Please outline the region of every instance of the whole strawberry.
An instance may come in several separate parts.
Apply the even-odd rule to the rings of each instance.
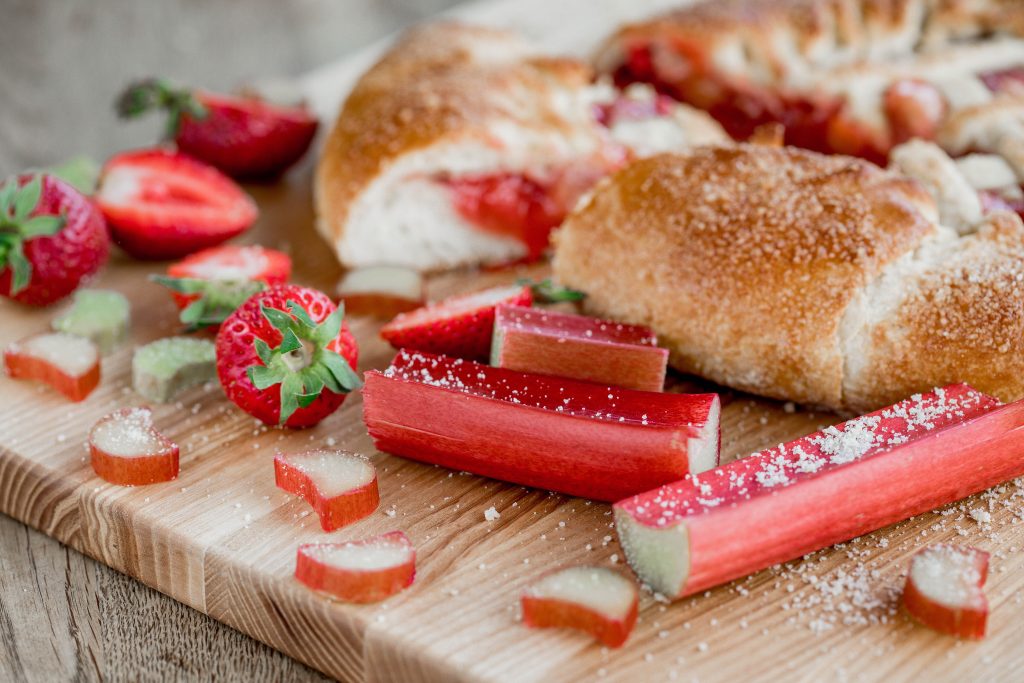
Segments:
[[[336,410],[350,392],[363,384],[354,370],[358,357],[358,347],[343,319],[343,310],[335,306],[328,296],[316,290],[295,285],[280,285],[255,294],[224,321],[216,338],[217,374],[228,398],[245,411],[265,423],[297,428],[315,425]]]
[[[238,97],[178,87],[164,79],[149,79],[130,85],[119,98],[116,107],[122,117],[134,117],[156,107],[168,111],[168,138],[173,138],[179,150],[206,162],[235,178],[264,178],[278,176],[303,156],[313,140],[318,123],[304,106],[277,106],[254,96]]]
[[[109,239],[104,219],[91,201],[67,183],[53,176],[44,175],[25,175],[0,185],[0,294],[24,304],[40,306],[52,303],[70,294],[88,277],[97,272],[106,261],[109,251]]]

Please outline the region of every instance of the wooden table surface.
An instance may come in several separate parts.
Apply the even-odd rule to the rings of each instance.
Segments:
[[[160,130],[156,120],[127,124],[116,121],[110,106],[119,87],[132,78],[160,74],[212,88],[231,88],[246,81],[297,74],[335,58],[452,4],[454,0],[226,0],[91,0],[87,2],[59,2],[55,0],[4,0],[0,32],[0,152],[0,177],[84,153],[100,160],[119,149],[148,143]],[[0,517],[0,681],[183,680],[325,680],[319,673],[7,517]]]

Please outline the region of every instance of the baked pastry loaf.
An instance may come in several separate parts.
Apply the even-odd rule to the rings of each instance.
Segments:
[[[984,104],[1000,93],[1019,89],[1024,82],[1024,3],[1017,0],[706,0],[654,19],[625,27],[605,43],[595,59],[599,69],[624,82],[644,81],[675,97],[712,113],[737,139],[746,139],[757,125],[770,121],[785,123],[787,143],[821,151],[858,155],[883,163],[890,148],[913,137],[934,138],[947,116],[965,107]]]
[[[322,152],[314,181],[319,229],[346,266],[386,264],[433,270],[470,264],[506,262],[537,255],[546,248],[548,236],[583,191],[596,180],[635,155],[727,139],[718,125],[706,115],[658,96],[649,88],[635,88],[623,94],[607,84],[593,84],[591,68],[576,60],[539,56],[516,33],[448,22],[412,29],[360,80],[348,98]]]
[[[638,161],[601,182],[555,234],[554,271],[563,284],[586,291],[588,305],[595,313],[652,327],[669,350],[673,367],[744,391],[844,411],[864,412],[934,386],[964,381],[1006,400],[1024,397],[1024,226],[1013,212],[992,212],[961,233],[940,223],[936,201],[920,182],[851,157],[828,156],[792,148],[740,145],[734,148],[701,148],[686,154],[665,154]]]

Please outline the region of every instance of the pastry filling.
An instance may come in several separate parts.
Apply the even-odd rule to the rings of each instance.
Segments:
[[[636,154],[615,139],[611,132],[617,126],[660,119],[673,122],[674,99],[660,93],[647,100],[622,95],[609,102],[599,102],[592,105],[592,116],[606,133],[599,152],[548,172],[542,177],[524,173],[508,172],[459,176],[440,180],[450,191],[454,208],[463,219],[482,231],[502,237],[512,237],[526,248],[525,261],[537,260],[548,247],[550,234],[573,208],[579,198],[603,177],[621,167]]]
[[[721,124],[734,139],[747,140],[760,125],[780,122],[785,128],[785,143],[819,152],[855,155],[884,165],[891,147],[913,138],[933,139],[948,110],[946,99],[937,87],[918,78],[894,81],[883,93],[881,105],[884,124],[882,129],[858,118],[845,98],[823,93],[815,95],[741,83],[716,72],[701,55],[681,44],[671,48],[657,44],[639,44],[627,49],[625,62],[614,71],[615,83],[620,87],[637,82],[649,84],[661,93],[706,111]],[[994,93],[1024,94],[1024,66],[981,73],[977,77]]]
[[[483,231],[504,237],[511,237],[525,245],[527,260],[537,260],[546,249],[551,231],[561,223],[571,206],[557,199],[551,183],[539,181],[524,174],[501,173],[497,174],[458,177],[447,181],[455,208],[463,218]]]

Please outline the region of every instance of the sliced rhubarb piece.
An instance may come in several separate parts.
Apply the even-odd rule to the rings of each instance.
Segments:
[[[71,334],[90,339],[98,348],[101,354],[107,355],[126,340],[130,318],[130,304],[122,294],[109,290],[81,289],[75,292],[72,307],[53,320],[52,326],[55,331]]]
[[[425,302],[424,279],[418,271],[396,266],[376,266],[349,270],[338,284],[337,293],[344,305],[348,315],[371,316],[383,319],[390,319],[399,314],[422,307]]]
[[[216,351],[214,343],[208,340],[186,337],[170,337],[136,348],[132,363],[133,385],[136,392],[154,402],[166,403],[186,389],[216,379]]]
[[[98,421],[89,434],[89,445],[92,466],[97,475],[110,483],[128,486],[142,485],[173,480],[177,477],[179,470],[179,447],[156,430],[153,425],[151,409],[144,407],[134,407],[117,410]]]
[[[614,507],[617,531],[630,565],[644,582],[670,599],[685,596],[869,532],[954,501],[1024,473],[1024,401],[1006,405],[961,383],[911,398],[881,410],[730,463],[699,476],[693,476],[619,502]]]
[[[13,378],[38,381],[49,385],[72,401],[82,401],[96,388],[100,380],[100,355],[97,346],[86,338],[64,333],[42,333],[11,344],[4,352],[5,371]]]
[[[512,285],[492,288],[466,295],[452,297],[435,304],[401,314],[381,328],[381,336],[397,349],[404,348],[480,360],[488,358],[492,336],[495,310],[499,304],[530,305],[534,299],[530,285]]]
[[[380,505],[376,471],[373,465],[364,458],[342,451],[315,450],[302,453],[276,455],[274,461],[276,485],[283,490],[303,498],[313,507],[324,531],[332,531],[352,523],[371,514]]]
[[[926,626],[940,632],[966,639],[981,639],[985,636],[988,611],[988,604],[983,588],[988,572],[989,554],[976,548],[945,544],[936,544],[922,549],[913,556],[901,602],[909,614]]]
[[[295,576],[298,581],[313,589],[347,602],[368,603],[382,600],[401,591],[413,583],[415,575],[415,549],[402,531],[393,531],[382,535],[358,541],[343,543],[303,544],[298,549]]]
[[[499,305],[496,310],[493,340],[491,347],[491,364],[497,367],[540,374],[559,376],[643,391],[662,391],[667,367],[668,351],[656,346],[656,336],[649,328],[583,316],[518,306]]]
[[[679,478],[686,472],[702,472],[718,464],[720,400],[716,394],[688,395],[632,391],[579,381],[519,372],[441,356],[401,351],[385,372],[368,371],[363,394],[365,421],[378,449],[413,459],[515,483],[605,501],[615,500]]]
[[[523,592],[521,599],[524,625],[533,628],[572,628],[588,633],[608,647],[616,648],[623,645],[634,627],[638,612],[638,591],[635,583],[618,572],[600,567],[579,566],[566,568],[545,575]]]

